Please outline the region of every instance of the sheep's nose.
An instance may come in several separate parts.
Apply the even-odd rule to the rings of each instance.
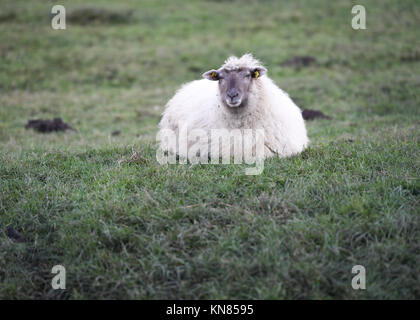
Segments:
[[[235,90],[231,90],[227,92],[227,96],[232,100],[234,98],[238,96],[238,92]]]

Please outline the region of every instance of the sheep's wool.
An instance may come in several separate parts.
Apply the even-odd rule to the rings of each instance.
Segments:
[[[218,82],[205,79],[193,81],[183,85],[170,100],[166,106],[159,124],[160,130],[169,129],[178,134],[185,131],[190,132],[194,129],[205,130],[210,138],[212,129],[226,129],[230,130],[259,129],[264,130],[264,158],[273,156],[286,157],[300,153],[306,148],[309,142],[303,118],[299,109],[285,92],[280,89],[266,74],[252,81],[248,97],[248,104],[241,110],[231,110],[222,103],[219,92]],[[187,150],[181,150],[177,145],[169,147],[161,142],[161,148],[168,152],[175,153],[182,157],[188,158],[188,150],[195,143],[194,150],[197,150],[197,143],[201,144],[200,151],[208,150],[210,156],[212,139],[197,142],[196,137],[188,137],[188,146]],[[250,68],[261,67],[261,63],[250,54],[245,54],[241,58],[229,57],[222,67],[232,70],[245,67]]]
[[[262,65],[259,60],[255,58],[250,54],[246,54],[239,58],[232,56],[227,59],[226,60],[222,66],[222,68],[229,70],[236,70],[238,69],[247,67],[248,68],[253,68],[262,67]]]

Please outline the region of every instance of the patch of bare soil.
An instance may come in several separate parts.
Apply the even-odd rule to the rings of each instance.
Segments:
[[[7,226],[6,233],[8,238],[17,242],[25,242],[25,240],[23,236],[16,230],[13,228],[9,226],[8,228]]]
[[[295,56],[291,58],[285,61],[284,61],[282,65],[287,66],[298,68],[305,67],[316,64],[317,62],[316,58],[315,58],[311,56]]]
[[[128,9],[124,10],[114,10],[106,8],[90,7],[80,7],[73,10],[68,13],[68,20],[72,23],[83,25],[94,24],[119,24],[130,23],[133,19],[133,11]]]
[[[29,122],[25,125],[26,130],[31,128],[35,130],[36,131],[43,133],[48,133],[52,132],[61,131],[71,130],[75,131],[72,127],[67,124],[68,123],[63,122],[61,118],[56,118],[52,120],[36,119],[27,121]]]
[[[322,111],[309,109],[306,109],[302,110],[302,115],[305,120],[313,120],[317,118],[326,119],[331,119],[329,116],[325,115]]]

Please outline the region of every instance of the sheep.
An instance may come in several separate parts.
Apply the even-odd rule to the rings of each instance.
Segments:
[[[184,84],[168,102],[163,113],[159,126],[158,141],[160,141],[160,149],[177,155],[181,158],[189,158],[191,150],[198,151],[196,156],[212,156],[214,144],[219,143],[219,139],[202,139],[197,142],[197,135],[192,137],[188,135],[192,130],[199,129],[210,135],[210,131],[215,129],[238,130],[242,133],[247,129],[258,130],[263,130],[263,159],[275,156],[282,158],[292,156],[301,152],[308,146],[309,141],[301,111],[286,93],[279,88],[266,74],[268,70],[251,54],[246,54],[239,58],[234,56],[229,57],[219,69],[213,69],[203,73],[203,80],[197,80]],[[169,130],[177,136],[177,143],[170,144],[162,139],[163,133]],[[186,148],[181,148],[180,143],[181,132],[188,132],[186,141]],[[233,144],[230,139],[230,146],[220,146],[223,156],[226,152],[232,152]],[[251,150],[254,154],[258,146],[255,141]],[[199,147],[193,148],[194,143],[198,143]]]

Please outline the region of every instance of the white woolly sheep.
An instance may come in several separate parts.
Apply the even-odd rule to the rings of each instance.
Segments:
[[[196,129],[204,130],[210,135],[211,129],[241,129],[264,129],[264,158],[273,156],[286,157],[297,154],[303,151],[309,143],[303,118],[300,110],[285,92],[280,89],[266,74],[266,70],[259,61],[250,54],[245,54],[240,58],[230,56],[218,70],[210,70],[203,74],[204,79],[193,81],[183,85],[167,104],[161,120],[159,124],[160,132],[169,129],[177,134],[185,129],[189,131]],[[190,148],[196,141],[188,136],[188,146],[184,151],[176,145],[171,147],[161,142],[161,148],[172,153],[178,154],[181,158],[188,158]],[[216,142],[205,139],[198,150],[212,152],[211,144]]]

